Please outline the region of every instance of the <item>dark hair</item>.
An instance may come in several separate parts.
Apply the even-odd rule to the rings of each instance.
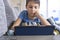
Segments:
[[[27,5],[30,1],[36,2],[35,3],[39,4],[40,7],[40,0],[26,0],[26,7]]]

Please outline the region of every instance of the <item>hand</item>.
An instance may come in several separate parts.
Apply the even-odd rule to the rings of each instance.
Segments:
[[[39,17],[40,15],[39,11],[36,11],[35,13],[35,17]]]

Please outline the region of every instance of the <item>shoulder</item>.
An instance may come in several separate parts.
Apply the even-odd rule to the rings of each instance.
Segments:
[[[22,15],[28,14],[27,10],[22,10],[24,11],[21,11],[19,16],[23,16]]]
[[[25,19],[25,15],[26,17],[28,13],[27,10],[24,10],[20,13],[19,18],[23,19],[24,17]]]
[[[20,14],[27,14],[28,13],[27,10],[23,10]]]

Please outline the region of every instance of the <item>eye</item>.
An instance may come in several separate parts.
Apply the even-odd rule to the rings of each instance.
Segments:
[[[35,6],[35,9],[37,9],[37,6]]]
[[[28,8],[34,8],[32,6]]]

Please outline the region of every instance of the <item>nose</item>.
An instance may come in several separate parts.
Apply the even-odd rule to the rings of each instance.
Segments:
[[[35,8],[32,8],[31,12],[32,10],[32,13],[35,13]]]

